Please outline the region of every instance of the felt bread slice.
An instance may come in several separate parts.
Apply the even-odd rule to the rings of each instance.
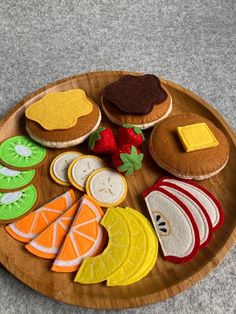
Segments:
[[[188,179],[202,180],[217,174],[226,166],[229,156],[229,144],[223,132],[219,129],[210,121],[196,114],[187,113],[185,114],[177,115],[169,117],[156,126],[153,130],[149,142],[149,150],[151,155],[159,166],[174,175],[181,178]],[[217,146],[189,152],[186,152],[177,134],[177,128],[183,126],[196,124],[199,123],[206,123],[206,124],[218,142]]]
[[[26,129],[32,139],[44,146],[54,148],[59,148],[70,147],[75,146],[83,142],[93,132],[98,128],[101,121],[101,113],[99,108],[97,104],[92,100],[87,97],[92,105],[92,111],[86,115],[81,116],[77,119],[77,123],[73,126],[69,128],[65,129],[47,130],[42,127],[39,123],[30,119],[26,118]]]

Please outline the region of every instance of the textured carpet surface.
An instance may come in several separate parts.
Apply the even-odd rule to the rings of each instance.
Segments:
[[[78,73],[99,70],[121,69],[153,73],[178,83],[195,92],[212,104],[224,117],[232,127],[236,129],[235,68],[236,60],[235,56],[236,10],[234,0],[222,1],[201,0],[197,1],[186,0],[140,1],[85,1],[60,1],[0,0],[0,113],[1,117],[17,102],[25,96],[49,82]],[[219,266],[202,281],[183,293],[164,302],[135,309],[120,311],[123,313],[235,313],[236,307],[236,280],[235,265],[236,251],[234,248]],[[97,311],[77,308],[49,299],[32,290],[17,280],[0,266],[0,313],[93,313]]]

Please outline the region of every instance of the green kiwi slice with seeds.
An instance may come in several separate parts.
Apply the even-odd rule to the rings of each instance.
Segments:
[[[46,156],[46,149],[40,145],[34,142],[30,137],[21,135],[19,136],[15,136],[8,139],[1,143],[0,148],[0,158],[3,164],[10,165],[8,166],[22,169],[33,168],[39,165],[43,161]]]
[[[17,218],[26,213],[34,206],[37,200],[37,192],[36,188],[32,185],[31,185],[23,189],[13,192],[8,192],[6,193],[0,192],[0,220],[5,221],[3,220],[8,220]]]
[[[11,191],[17,189],[21,188],[27,185],[34,179],[35,175],[35,171],[34,169],[28,170],[13,170],[5,166],[0,163],[0,191],[11,190]]]

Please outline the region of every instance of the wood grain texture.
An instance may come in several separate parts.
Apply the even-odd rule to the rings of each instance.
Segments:
[[[230,159],[224,170],[217,175],[199,183],[211,191],[220,201],[224,209],[225,219],[222,228],[215,233],[212,241],[206,248],[202,249],[192,261],[184,264],[174,264],[164,260],[161,251],[155,266],[149,275],[135,284],[125,287],[106,287],[105,284],[83,285],[73,283],[74,274],[60,274],[50,271],[51,262],[34,256],[24,249],[24,245],[13,239],[5,232],[4,228],[0,226],[0,263],[17,278],[35,290],[47,296],[66,303],[91,308],[100,308],[113,309],[135,307],[160,301],[175,295],[190,287],[210,272],[219,263],[234,244],[236,237],[235,195],[236,183],[234,176],[236,168],[236,142],[233,132],[217,111],[196,95],[178,85],[166,80],[162,80],[162,84],[169,90],[172,96],[174,105],[172,114],[187,112],[193,112],[201,115],[209,119],[219,127],[227,137],[230,144]],[[22,100],[4,117],[0,124],[0,141],[17,134],[26,134],[25,129],[24,111],[25,107],[52,91],[63,91],[74,88],[83,88],[89,96],[100,105],[100,97],[102,89],[108,84],[118,79],[124,74],[140,74],[121,71],[108,71],[89,73],[64,79],[48,85]],[[160,169],[151,158],[146,145],[143,148],[145,155],[143,168],[133,175],[127,177],[129,191],[126,200],[122,203],[138,210],[148,217],[148,213],[140,194],[147,188],[152,185],[161,177],[167,174],[164,170]],[[65,150],[48,150],[47,162],[38,169],[35,184],[39,192],[39,205],[64,192],[68,188],[57,185],[49,176],[49,166],[54,157]],[[116,127],[109,122],[103,114],[103,125],[109,124],[116,132]],[[74,149],[86,153],[86,144],[83,144]],[[145,131],[146,140],[147,144],[151,131]]]

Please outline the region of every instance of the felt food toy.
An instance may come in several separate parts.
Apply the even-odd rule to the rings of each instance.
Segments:
[[[86,182],[86,192],[99,206],[106,207],[114,206],[118,205],[125,199],[127,192],[127,184],[125,179],[122,175],[110,168],[102,168],[94,171],[88,178]]]
[[[60,247],[63,242],[72,223],[75,215],[79,207],[79,200],[63,213],[53,222],[37,236],[28,243],[25,247],[28,251],[37,256],[48,259],[54,259],[58,252]]]
[[[112,162],[114,167],[119,171],[127,175],[131,174],[137,170],[141,169],[142,165],[142,161],[144,156],[143,153],[141,153],[139,149],[131,144],[123,144],[113,153],[112,158]]]
[[[90,174],[97,169],[101,168],[106,167],[106,166],[105,162],[101,159],[95,156],[91,155],[85,155],[87,156],[82,156],[75,159],[70,165],[68,169],[68,174],[69,180],[72,185],[78,189],[82,191],[86,191],[85,190],[86,181]]]
[[[170,177],[164,177],[152,187],[143,193],[147,206],[155,228],[165,257],[167,260],[175,262],[184,262],[190,260],[197,253],[198,249],[207,245],[212,238],[213,232],[220,227],[223,222],[223,211],[219,203],[211,193],[201,186],[190,180],[179,179]]]
[[[70,151],[63,153],[54,158],[50,166],[50,174],[53,180],[57,183],[64,186],[69,186],[70,182],[68,176],[68,169],[71,162],[82,155],[81,153],[74,151]]]
[[[136,211],[130,208],[115,208],[111,207],[107,211],[101,223],[106,229],[108,233],[108,244],[104,251],[101,254],[94,257],[89,257],[84,260],[75,278],[74,282],[90,284],[101,282],[106,280],[108,286],[126,285],[132,283],[141,279],[151,270],[155,263],[157,256],[158,244],[152,227],[145,217],[140,214]]]
[[[181,142],[186,152],[189,152],[197,150],[204,149],[217,146],[219,145],[218,141],[215,138],[213,134],[209,128],[206,123],[197,123],[195,124],[189,125],[181,127],[177,127],[177,132]]]
[[[91,134],[89,138],[88,146],[91,151],[95,153],[102,154],[112,154],[117,148],[116,141],[113,133],[111,129],[107,127],[99,127],[96,131]]]
[[[167,90],[161,84],[159,79],[155,75],[146,74],[148,75],[138,76],[126,75],[122,77],[116,82],[110,84],[104,89],[101,100],[103,109],[109,120],[118,125],[129,124],[138,127],[142,129],[146,129],[153,126],[160,121],[166,118],[170,113],[172,109],[172,101],[171,96]]]
[[[86,140],[92,132],[93,132],[98,128],[101,121],[101,113],[97,104],[91,99],[87,97],[83,90],[78,89],[62,92],[49,94],[38,102],[31,105],[26,109],[26,129],[32,139],[44,146],[54,148],[63,148],[75,146]],[[47,108],[45,112],[43,108],[41,104]],[[52,102],[48,103],[52,97]],[[55,99],[59,99],[58,103]]]
[[[68,190],[68,191],[56,198],[41,207],[14,223],[12,223],[5,227],[6,231],[14,238],[19,241],[28,243],[30,241],[34,238],[42,231],[51,223],[55,220],[66,210],[72,206],[76,201],[77,197],[73,190]]]
[[[125,144],[130,144],[136,147],[138,147],[143,143],[145,139],[143,133],[140,128],[127,124],[125,124],[121,127],[119,127],[118,132],[118,137],[119,143],[120,145]]]
[[[106,234],[102,228],[99,223],[104,214],[101,208],[94,203],[87,195],[84,195],[80,201],[79,207],[76,214],[72,224],[68,232],[56,258],[51,269],[56,272],[72,272],[78,270],[79,266],[85,257],[94,255],[99,254],[104,247],[106,240]]]
[[[69,91],[61,92],[56,92],[48,94],[38,101],[32,104],[26,109],[25,114],[28,119],[35,121],[41,125],[44,129],[49,131],[54,130],[58,130],[67,129],[72,127],[76,125],[78,118],[88,115],[92,111],[93,107],[92,103],[86,98],[85,92],[81,89],[74,89]]]
[[[37,201],[37,192],[36,188],[32,185],[31,185],[23,189],[13,192],[0,192],[0,222],[10,222],[8,221],[19,217],[26,213],[30,210],[32,210],[35,205]]]
[[[17,170],[21,169],[26,170],[38,167],[42,164],[45,159],[46,155],[46,149],[40,145],[31,140],[28,136],[24,136],[20,135],[21,136],[15,136],[7,139],[1,143],[0,148],[0,159],[3,164]]]
[[[160,123],[153,129],[149,142],[149,150],[152,157],[160,167],[178,177],[185,179],[189,179],[202,180],[215,175],[221,171],[227,164],[229,157],[229,144],[223,132],[219,129],[210,121],[196,114],[188,113],[169,117]],[[183,137],[182,141],[180,141],[177,131],[178,127]],[[191,151],[187,153],[183,146],[183,142],[187,145],[186,149]],[[207,148],[210,142],[214,143],[213,147]],[[217,140],[218,146],[214,146]]]
[[[7,167],[1,164],[0,165],[0,192],[14,191],[14,190],[25,187],[27,185],[32,182],[32,181],[35,177],[35,171],[34,169],[28,170],[14,170]]]

